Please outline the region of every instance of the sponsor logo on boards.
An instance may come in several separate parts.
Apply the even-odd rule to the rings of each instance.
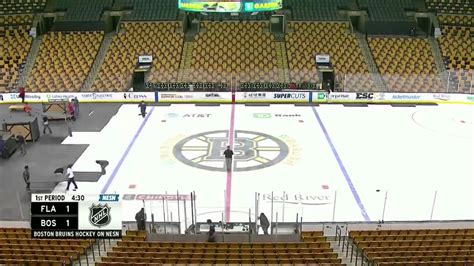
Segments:
[[[350,94],[346,93],[336,93],[338,94],[331,93],[329,96],[329,98],[336,100],[339,99],[348,99],[350,98]]]
[[[276,99],[304,99],[306,98],[306,94],[304,93],[275,93],[273,98]]]
[[[264,92],[244,92],[243,97],[244,98],[261,99],[266,98],[266,93]]]
[[[48,101],[53,101],[70,100],[68,99],[73,98],[73,95],[69,94],[46,94],[46,99],[47,97]]]
[[[166,93],[162,93],[158,96],[162,99],[192,99],[193,97],[192,95],[188,94],[182,94]]]
[[[450,95],[448,94],[433,94],[433,98],[436,99],[445,101],[449,101],[450,99]]]
[[[332,203],[330,196],[328,195],[316,193],[283,193],[279,194],[273,193],[273,203],[284,202],[290,204],[314,205],[324,205]],[[272,193],[264,193],[263,196],[263,200],[267,202],[272,202]]]
[[[375,97],[373,97],[377,100],[382,101],[386,100],[386,94],[382,92],[383,93],[375,93]]]
[[[325,100],[327,98],[326,93],[322,92],[318,92],[317,97],[318,100]]]
[[[393,100],[418,100],[422,97],[419,95],[402,94],[393,94],[392,97]]]
[[[108,99],[113,99],[113,94],[109,93],[82,93],[81,95],[83,99],[103,100]]]
[[[205,96],[207,98],[220,98],[218,99],[222,98],[219,93],[206,93]]]
[[[29,93],[25,94],[25,100],[41,100],[41,96],[38,94],[27,94]],[[10,93],[10,97],[12,100],[19,99],[20,99],[19,94],[17,93]]]
[[[124,93],[124,99],[139,100],[146,100],[147,98],[148,97],[144,94],[138,93]]]
[[[164,200],[173,201],[177,201],[190,200],[192,196],[188,195],[184,195],[180,194],[181,195],[160,194],[124,194],[122,198],[122,200],[132,200],[143,201],[141,200],[150,201],[160,201]]]
[[[357,93],[356,94],[356,99],[365,99],[370,100],[374,98],[374,93],[359,92]]]

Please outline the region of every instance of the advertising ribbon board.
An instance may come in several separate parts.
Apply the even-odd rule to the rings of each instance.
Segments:
[[[36,103],[56,101],[67,101],[73,98],[77,98],[81,102],[87,103],[114,102],[141,102],[139,101],[154,102],[155,100],[155,92],[124,92],[104,93],[84,92],[82,93],[26,93],[25,98],[25,102],[32,103]],[[0,94],[0,103],[10,104],[15,103],[21,103],[18,93],[7,93],[5,94]]]
[[[232,101],[232,96],[230,92],[157,92],[157,96],[158,102],[169,103],[167,102],[175,103],[186,102],[184,103],[194,102],[198,102],[196,103],[203,102],[224,103]]]
[[[241,103],[250,102],[266,102],[270,103],[275,102],[290,102],[288,103],[296,102],[300,103],[303,102],[309,102],[310,98],[310,92],[291,92],[284,91],[280,92],[236,92],[236,103],[243,102]]]

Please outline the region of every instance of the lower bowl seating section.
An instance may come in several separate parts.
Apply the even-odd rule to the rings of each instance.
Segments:
[[[368,259],[378,265],[469,265],[473,265],[474,261],[474,229],[426,229],[422,230],[388,230],[366,231],[352,231],[348,234],[352,240]]]
[[[125,240],[119,241],[112,251],[107,253],[107,256],[102,258],[103,261],[95,264],[100,266],[111,265],[119,265],[162,264],[311,264],[340,265],[341,261],[331,247],[321,232],[311,232],[315,235],[309,236],[304,240],[310,242],[290,243],[199,243],[165,242],[129,241]],[[138,234],[128,231],[126,237],[136,239]]]
[[[437,39],[439,43],[442,55],[444,59],[445,65],[449,72],[450,91],[465,93],[469,93],[474,91],[474,16],[449,16],[445,15],[438,18],[441,24],[442,36]]]
[[[474,27],[474,16],[460,15],[438,15],[438,20],[441,26],[445,26],[449,25],[453,26],[457,26]]]
[[[0,3],[0,15],[9,14],[24,14],[37,12],[43,10],[46,4],[47,0],[1,0]]]
[[[131,13],[124,17],[125,20],[131,20],[135,21],[140,20],[146,21],[155,20],[178,20],[178,6],[176,0],[162,0],[158,1],[142,0],[123,0],[125,9],[132,9]]]
[[[303,231],[301,234],[301,238],[302,242],[324,242],[327,240],[325,236],[324,235],[323,231]]]
[[[358,4],[360,9],[367,9],[369,17],[371,21],[398,21],[398,22],[414,20],[414,18],[409,18],[406,13],[406,9],[407,10],[415,11],[417,8],[414,2],[416,1],[404,0],[392,0],[388,1],[372,0],[358,0]]]
[[[345,90],[348,91],[360,90],[365,91],[373,87],[373,82],[368,70],[368,68],[355,35],[350,32],[348,23],[344,22],[290,22],[290,28],[294,30],[286,35],[286,48],[291,82],[299,83],[306,82],[314,83],[318,81],[318,77],[315,64],[315,55],[320,54],[329,54],[335,70],[338,75],[345,77]]]
[[[474,2],[471,0],[425,0],[426,4],[426,7],[431,11],[435,11],[439,13],[450,13],[454,14],[458,13],[460,14],[464,13],[465,14],[474,14]]]
[[[26,61],[31,45],[32,39],[29,35],[29,33],[32,16],[28,15],[22,16],[21,14],[16,16],[0,16],[0,89],[0,93],[13,89],[19,80],[22,67]]]
[[[276,44],[273,36],[267,29],[269,23],[263,22],[254,22],[246,21],[244,22],[201,22],[201,27],[206,29],[197,34],[193,43],[193,49],[191,67],[189,78],[194,81],[203,82],[230,82],[231,79],[241,82],[271,82],[280,81],[283,79],[279,74],[276,52]]]
[[[339,14],[338,9],[339,8],[347,9],[347,4],[349,4],[349,1],[343,0],[316,0],[318,1],[310,0],[287,0],[282,2],[287,9],[291,9],[291,16],[293,20],[305,21],[318,20],[327,20],[329,21],[344,20],[344,17]]]
[[[25,25],[31,25],[31,24],[33,20],[33,15],[31,14],[25,14],[23,15],[0,15],[0,25],[2,26],[6,26]]]
[[[431,48],[427,40],[419,38],[395,37],[373,37],[368,39],[369,44],[376,64],[388,89],[393,92],[445,92],[446,88],[443,84],[437,70]]]
[[[30,229],[20,228],[0,228],[0,265],[16,265],[20,264],[29,265],[65,265],[70,263],[79,259],[81,255],[84,255],[87,249],[92,245],[93,241],[91,240],[75,240],[69,239],[65,240],[31,239],[31,233]]]
[[[80,90],[87,76],[94,61],[103,37],[103,32],[50,32],[44,36],[40,48],[36,61],[26,86],[29,91],[35,92],[58,91],[67,91],[72,92]]]
[[[92,87],[93,91],[122,91],[130,86],[134,68],[138,62],[138,56],[143,55],[153,55],[153,65],[148,82],[156,83],[159,82],[177,82],[179,65],[181,60],[181,55],[184,37],[184,33],[178,32],[179,22],[131,22],[129,23],[122,23],[120,33],[113,39],[99,73]]]
[[[95,0],[55,0],[55,8],[58,10],[66,10],[64,18],[63,17],[64,21],[99,21],[102,15],[103,11],[112,7],[113,0],[103,0],[99,1]]]

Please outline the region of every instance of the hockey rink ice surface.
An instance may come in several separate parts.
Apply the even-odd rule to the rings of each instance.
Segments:
[[[382,219],[386,221],[474,219],[473,192],[473,129],[474,106],[456,105],[401,107],[374,105],[367,107],[346,107],[342,105],[300,106],[289,105],[251,106],[240,105],[198,106],[188,104],[148,107],[146,118],[142,118],[136,105],[123,105],[101,132],[78,132],[64,140],[63,144],[86,144],[90,145],[74,165],[73,171],[99,171],[95,160],[108,160],[107,173],[96,183],[80,182],[77,194],[119,193],[123,198],[123,221],[133,221],[135,213],[142,207],[142,197],[148,197],[145,204],[149,221],[153,212],[156,221],[163,221],[163,203],[167,221],[184,221],[184,199],[186,198],[188,225],[191,219],[190,192],[195,191],[198,222],[203,222],[210,218],[215,221],[247,222],[250,208],[254,220],[255,196],[259,192],[259,212],[265,212],[270,219],[273,192],[273,222],[278,212],[278,221],[293,222],[298,214],[305,221],[377,221]],[[233,169],[229,174],[224,167],[223,151],[228,143],[232,146],[235,154]],[[63,194],[66,185],[65,182],[58,184],[54,192]],[[180,215],[176,198],[180,193]],[[161,195],[168,195],[168,199],[164,204]]]

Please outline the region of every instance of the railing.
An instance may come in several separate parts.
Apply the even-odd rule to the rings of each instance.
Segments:
[[[155,90],[166,91],[228,91],[233,89],[237,91],[298,89],[303,90],[326,90],[326,83],[323,83],[316,70],[288,69],[260,69],[256,67],[255,71],[228,72],[208,71],[188,69],[182,70],[159,70],[152,67],[144,76],[143,84],[133,84],[133,74],[126,71],[120,71],[107,74],[99,72],[92,85],[91,91],[128,91],[133,87],[134,91],[151,91]],[[474,93],[474,70],[449,70],[445,72],[433,74],[377,74],[343,73],[335,70],[334,82],[330,84],[332,90],[342,92],[408,92],[418,93],[422,92],[431,93]],[[71,89],[52,86],[47,90],[63,92]],[[281,77],[281,73],[289,73],[289,80]],[[28,92],[33,92],[31,88],[27,88]],[[179,77],[179,72],[184,73]],[[12,81],[11,87],[15,86]]]
[[[357,266],[358,265],[364,265],[364,263],[370,263],[370,260],[368,258],[348,234],[348,230],[347,225],[344,226],[336,225],[336,234],[335,238],[338,245],[340,248],[342,245],[342,252],[345,253],[346,258],[349,258],[349,249],[350,251],[350,262]]]

